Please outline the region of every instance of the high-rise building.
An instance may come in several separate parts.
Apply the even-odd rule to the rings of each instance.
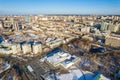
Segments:
[[[19,30],[19,26],[18,22],[14,22],[13,25],[13,29],[15,30]]]
[[[1,20],[0,23],[0,28],[3,28],[3,24]]]
[[[35,44],[31,47],[33,47],[33,52],[34,54],[41,53],[42,53],[42,45],[40,44]]]
[[[15,54],[22,52],[21,51],[21,49],[20,44],[13,44],[12,47],[12,53]]]
[[[22,50],[24,54],[29,53],[31,53],[32,49],[31,50],[31,45],[29,44],[23,44],[22,46]]]
[[[13,25],[14,21],[13,16],[12,18],[11,16],[10,21]]]
[[[25,21],[28,22],[29,22],[29,16],[26,16]]]
[[[101,25],[100,31],[101,29],[101,31],[105,31],[108,30],[108,23],[106,22],[102,22]]]
[[[108,31],[108,30],[112,32],[116,32],[118,30],[118,26],[120,25],[111,23],[104,22],[103,23],[102,21],[100,30],[103,31]]]
[[[117,24],[114,28],[114,32],[119,32],[120,24]]]

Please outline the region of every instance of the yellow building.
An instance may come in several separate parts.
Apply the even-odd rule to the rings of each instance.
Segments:
[[[120,24],[117,24],[114,28],[114,32],[118,32],[120,27]]]

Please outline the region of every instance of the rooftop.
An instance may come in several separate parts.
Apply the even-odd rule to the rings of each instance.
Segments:
[[[46,59],[51,63],[56,66],[57,65],[62,65],[66,68],[67,68],[80,58],[77,57],[77,56],[69,54],[70,53],[64,52],[63,51],[59,49],[56,49],[54,50],[46,56]]]

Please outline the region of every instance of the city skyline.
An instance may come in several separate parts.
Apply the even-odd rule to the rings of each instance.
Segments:
[[[83,14],[98,15],[119,15],[120,13],[120,0],[34,0],[36,1],[32,0],[0,0],[0,15],[12,15],[16,14],[19,15],[23,14],[21,15],[28,14],[81,14],[85,15]]]
[[[33,0],[18,0],[0,0],[0,80],[82,80],[120,80],[120,28],[119,1],[107,0],[49,0]]]

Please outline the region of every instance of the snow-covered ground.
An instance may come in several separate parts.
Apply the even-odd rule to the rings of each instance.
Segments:
[[[57,78],[58,78],[58,80],[85,80],[86,79],[86,80],[92,80],[94,78],[93,73],[87,71],[83,71],[82,70],[80,71],[79,69],[76,69],[76,70],[70,70],[69,72],[71,73],[68,73],[68,74],[63,74],[58,76]],[[82,72],[81,71],[82,71]],[[84,74],[84,75],[83,75]]]
[[[99,79],[106,80],[111,80],[107,78],[101,74],[95,75],[94,73],[87,71],[85,71],[81,70],[74,66],[72,66],[70,70],[69,68],[69,73],[63,74],[58,75],[58,74],[52,76],[54,76],[57,78],[54,80],[101,80]],[[53,77],[51,79],[50,75],[46,80],[53,80]]]

